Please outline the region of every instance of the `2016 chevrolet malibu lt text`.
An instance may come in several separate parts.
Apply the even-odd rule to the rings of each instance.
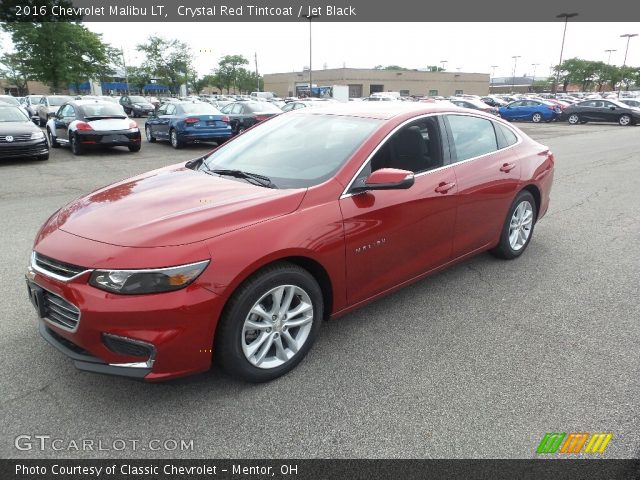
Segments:
[[[267,381],[288,372],[304,358],[316,338],[323,320],[336,317],[418,279],[488,249],[501,258],[513,259],[525,252],[537,222],[547,211],[555,161],[550,150],[495,116],[447,105],[408,104],[378,102],[296,110],[267,120],[201,158],[150,172],[95,191],[54,212],[37,234],[27,275],[28,293],[38,313],[40,334],[51,344],[72,358],[79,369],[158,381],[205,371],[215,362],[231,374],[250,381]]]

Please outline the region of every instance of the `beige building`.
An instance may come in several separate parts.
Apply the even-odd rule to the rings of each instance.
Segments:
[[[50,94],[50,90],[49,86],[41,82],[35,81],[28,81],[27,86],[29,94],[36,94],[41,95]],[[19,96],[19,91],[15,84],[6,79],[0,78],[0,94],[10,94],[15,96]],[[59,93],[64,94],[68,93],[68,89],[60,89]]]
[[[337,85],[349,85],[349,97],[365,97],[376,92],[398,92],[402,95],[431,96],[449,96],[457,94],[465,94],[488,95],[490,74],[483,73],[408,71],[343,68],[312,71],[312,80],[314,88],[319,87]],[[273,92],[280,97],[297,96],[301,90],[308,90],[309,80],[309,70],[301,72],[264,74],[264,90]]]

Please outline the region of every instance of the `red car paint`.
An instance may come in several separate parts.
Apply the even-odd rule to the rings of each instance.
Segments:
[[[327,113],[380,119],[380,125],[355,151],[331,179],[309,188],[269,189],[227,177],[216,177],[186,168],[184,164],[170,166],[100,189],[63,207],[46,222],[36,237],[33,251],[54,259],[89,269],[145,269],[176,266],[208,260],[212,261],[194,283],[178,291],[141,295],[119,295],[89,285],[90,272],[65,282],[31,269],[28,279],[79,308],[82,317],[76,332],[69,332],[48,321],[47,328],[109,365],[140,361],[135,357],[114,353],[100,340],[103,333],[140,340],[156,346],[155,362],[144,380],[161,380],[201,372],[211,368],[213,342],[219,317],[234,290],[256,270],[280,259],[291,259],[311,270],[323,289],[326,316],[334,318],[394,290],[463,259],[496,246],[508,210],[514,198],[524,187],[536,192],[539,220],[547,211],[555,161],[548,148],[532,140],[511,125],[489,114],[473,113],[451,106],[424,103],[411,106],[382,104],[330,106]],[[368,157],[391,132],[406,121],[429,114],[461,114],[488,119],[518,134],[517,144],[468,161],[450,164],[416,175],[412,187],[400,190],[373,190],[351,195],[345,191]],[[377,183],[396,182],[407,173],[388,172]],[[306,109],[284,115],[325,115],[328,109]]]

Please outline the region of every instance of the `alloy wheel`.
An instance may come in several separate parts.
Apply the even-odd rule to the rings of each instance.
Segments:
[[[626,126],[630,124],[631,122],[631,117],[627,115],[623,115],[619,117],[619,124],[622,126]]]
[[[281,285],[268,291],[253,305],[244,321],[241,337],[242,350],[246,358],[253,366],[264,369],[276,368],[291,360],[307,341],[312,328],[314,314],[313,305],[308,293],[300,287],[295,285]]]
[[[515,209],[512,216],[509,227],[509,244],[514,251],[519,251],[525,246],[530,236],[533,223],[533,208],[530,202],[524,199]]]
[[[532,117],[532,121],[535,123],[539,123],[542,119],[542,115],[539,113],[534,113]]]
[[[579,121],[579,117],[577,114],[573,114],[568,117],[568,123],[572,124],[577,124]]]

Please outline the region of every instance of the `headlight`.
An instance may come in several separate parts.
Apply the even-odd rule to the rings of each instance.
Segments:
[[[111,292],[121,294],[143,294],[167,292],[181,289],[186,287],[190,284],[202,273],[209,263],[209,260],[173,267],[157,269],[129,270],[97,270],[92,273],[89,282],[94,287]]]
[[[44,138],[45,136],[43,132],[41,131],[36,131],[32,133],[30,138],[33,140],[38,139]]]

